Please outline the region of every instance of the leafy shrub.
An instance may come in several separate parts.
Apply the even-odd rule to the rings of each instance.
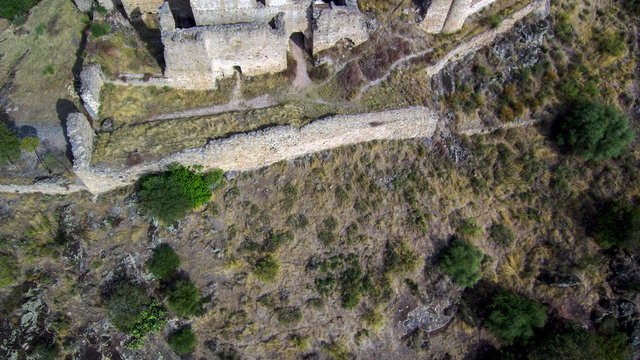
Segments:
[[[53,75],[55,73],[55,69],[54,69],[53,65],[47,65],[43,71],[43,75]]]
[[[490,25],[492,28],[496,28],[501,24],[502,20],[501,16],[498,14],[493,14],[489,16],[488,21]]]
[[[455,283],[462,287],[469,287],[475,285],[480,280],[481,276],[478,271],[481,265],[484,254],[474,246],[460,239],[455,238],[448,248],[443,250],[439,257],[439,266],[444,273],[450,276]]]
[[[35,347],[30,357],[28,358],[35,360],[53,360],[58,357],[59,349],[55,342],[51,344],[40,344]]]
[[[625,53],[627,47],[626,42],[626,35],[622,32],[617,33],[611,33],[603,35],[598,39],[598,49],[602,52],[611,55],[616,56],[620,56]]]
[[[203,173],[196,172],[197,168],[188,168],[178,164],[172,164],[166,172],[158,175],[147,175],[141,179],[140,204],[144,212],[153,217],[157,218],[166,223],[172,223],[185,216],[188,210],[195,208],[208,201],[211,197],[211,191],[222,184],[223,178],[223,171],[218,169]]]
[[[15,256],[7,254],[0,253],[0,288],[13,284],[17,279],[19,273],[19,269],[17,261]]]
[[[132,349],[138,349],[142,348],[144,340],[148,334],[155,332],[161,331],[167,321],[166,314],[166,310],[159,303],[154,301],[140,314],[136,322],[133,326],[130,332],[133,337],[126,345],[127,348]]]
[[[178,330],[169,336],[168,341],[170,348],[179,354],[186,354],[192,352],[196,345],[197,341],[196,337],[191,327],[185,327]]]
[[[20,149],[21,151],[30,152],[35,152],[36,148],[40,145],[39,139],[35,137],[24,137],[20,142]]]
[[[138,323],[140,316],[152,302],[151,298],[146,294],[142,288],[129,283],[122,283],[116,290],[106,301],[106,308],[108,312],[108,317],[111,323],[118,329],[126,333],[130,333]]]
[[[302,336],[298,334],[294,334],[289,337],[289,339],[293,345],[297,348],[301,350],[306,350],[309,346],[309,337],[307,336]]]
[[[264,241],[261,249],[265,252],[270,253],[274,252],[285,242],[293,240],[293,235],[288,231],[286,232],[278,233],[274,232],[270,232]]]
[[[263,258],[257,261],[255,265],[255,274],[257,278],[264,282],[273,282],[280,268],[278,261],[271,255],[268,255]]]
[[[13,20],[18,17],[25,19],[27,14],[31,8],[37,4],[40,0],[0,0],[0,18],[7,18],[5,19]]]
[[[387,241],[384,257],[384,262],[385,272],[392,273],[409,272],[414,270],[418,262],[418,257],[415,253],[409,246],[405,239],[394,241]]]
[[[546,318],[546,307],[535,301],[514,293],[508,292],[501,292],[493,298],[489,307],[489,314],[487,320],[487,325],[490,330],[500,338],[506,344],[512,344],[515,342],[526,344],[528,340],[534,333],[534,328],[545,326]]]
[[[20,155],[20,140],[16,137],[15,132],[10,129],[4,124],[0,123],[0,165],[4,165],[5,163],[15,161]]]
[[[481,226],[477,225],[477,221],[474,217],[464,219],[461,223],[457,228],[458,233],[465,236],[476,237],[480,235],[483,230]]]
[[[175,282],[168,294],[167,300],[169,309],[181,316],[187,317],[195,315],[200,311],[200,293],[196,286],[191,281],[180,280]]]
[[[278,320],[281,325],[288,326],[293,325],[299,323],[302,318],[302,314],[299,308],[295,307],[283,307],[275,309],[275,312]]]
[[[513,244],[515,237],[511,229],[505,225],[494,223],[490,229],[490,237],[497,243],[503,246],[509,246]]]
[[[592,158],[596,160],[619,156],[622,151],[634,137],[632,130],[628,127],[628,118],[616,108],[597,101],[581,102],[573,108],[570,113],[559,122],[557,140],[560,145],[568,145],[572,151],[582,156],[587,160]]]
[[[291,227],[297,230],[303,230],[308,226],[309,222],[309,221],[305,215],[301,214],[294,214],[296,215],[291,215],[287,220],[287,224]]]
[[[629,201],[625,199],[612,201],[605,204],[599,215],[596,217],[594,229],[596,242],[602,247],[607,249],[615,245],[624,248],[634,249],[638,246],[640,239],[640,208],[634,205]]]
[[[381,326],[384,321],[384,317],[381,315],[372,310],[368,310],[362,317],[362,320],[364,324],[368,327],[373,329],[377,329],[381,327]]]
[[[167,278],[174,274],[180,265],[180,258],[168,244],[162,244],[155,249],[152,257],[147,261],[146,266],[156,278],[161,279]]]
[[[101,37],[110,33],[112,29],[110,25],[106,23],[97,23],[95,22],[90,25],[90,30],[93,38],[97,38]]]

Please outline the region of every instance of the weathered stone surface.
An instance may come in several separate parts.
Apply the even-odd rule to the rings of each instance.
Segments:
[[[105,80],[104,75],[99,64],[93,63],[85,67],[80,74],[81,87],[80,96],[83,102],[85,108],[91,117],[91,118],[95,120],[99,119],[100,97],[100,93]]]
[[[100,126],[100,131],[109,132],[113,131],[114,129],[114,122],[113,118],[109,117],[102,121],[101,125]]]
[[[555,272],[547,271],[543,271],[537,278],[538,281],[549,286],[554,287],[559,287],[561,288],[577,286],[581,283],[581,279],[577,276],[573,274],[564,274]]]
[[[443,27],[450,9],[453,0],[433,0],[431,4],[427,10],[425,17],[421,25],[422,29],[427,32],[432,33],[440,33]]]
[[[66,124],[67,130],[67,135],[71,144],[73,157],[73,165],[76,170],[89,168],[93,149],[93,140],[95,134],[89,122],[82,113],[72,113],[68,115]]]
[[[87,11],[91,10],[93,2],[93,0],[74,0],[74,2],[77,8],[81,11]]]
[[[454,0],[452,4],[448,14],[444,25],[442,29],[442,33],[452,33],[457,31],[461,29],[463,25],[465,20],[469,14],[470,9],[472,4],[472,0]]]
[[[359,45],[368,39],[366,23],[355,2],[348,0],[345,6],[335,6],[331,7],[319,6],[314,5],[313,14],[313,52],[316,53],[320,51],[334,46],[339,40],[346,39],[350,40],[354,45]]]
[[[96,0],[98,4],[104,8],[108,11],[110,11],[114,9],[115,8],[113,0]]]

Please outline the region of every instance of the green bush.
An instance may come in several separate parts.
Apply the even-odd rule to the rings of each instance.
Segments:
[[[559,122],[557,140],[559,144],[569,146],[573,152],[582,156],[586,159],[593,159],[597,160],[605,158],[618,157],[634,136],[628,125],[628,118],[616,108],[597,101],[581,102],[573,108],[570,113]]]
[[[167,223],[172,223],[184,217],[189,209],[193,209],[210,200],[212,190],[221,185],[223,180],[223,171],[218,169],[203,173],[197,172],[198,168],[188,168],[178,164],[172,164],[166,172],[158,175],[147,175],[141,179],[140,200],[140,206],[146,214]]]
[[[598,49],[602,52],[611,55],[616,56],[620,56],[624,54],[627,47],[626,42],[626,38],[625,33],[621,32],[617,33],[611,33],[603,35],[598,39]]]
[[[490,236],[494,241],[500,245],[504,246],[508,246],[512,245],[515,240],[515,236],[510,228],[502,224],[494,223],[489,230]]]
[[[263,258],[257,261],[255,265],[255,274],[257,278],[264,282],[273,282],[280,268],[278,261],[271,255],[268,255]]]
[[[37,360],[53,360],[58,358],[59,348],[55,342],[51,344],[40,344],[35,347],[31,355],[30,359]]]
[[[31,8],[37,4],[40,0],[0,0],[0,18],[5,18],[13,21],[17,17],[21,17],[26,19],[26,16]]]
[[[0,288],[13,284],[17,279],[19,274],[19,270],[18,263],[15,256],[7,254],[0,253]]]
[[[146,266],[156,278],[161,279],[167,278],[174,274],[180,265],[180,258],[168,244],[162,244],[155,249],[152,257],[147,261]]]
[[[637,248],[640,241],[640,208],[634,205],[626,199],[607,202],[596,218],[594,227],[595,239],[601,247],[607,249],[615,245],[622,248],[631,249]]]
[[[107,299],[106,304],[109,319],[116,328],[133,336],[125,346],[131,349],[138,349],[142,347],[145,339],[148,334],[159,331],[163,328],[166,322],[166,311],[159,303],[154,301],[138,286],[133,285],[129,283],[124,283],[117,288],[115,292]]]
[[[192,282],[184,280],[175,281],[168,294],[167,301],[170,310],[181,316],[186,317],[197,315],[200,310],[200,293],[196,286]]]
[[[384,264],[385,272],[390,273],[410,272],[414,270],[418,262],[418,257],[404,239],[396,241],[387,241],[384,257]]]
[[[477,220],[472,217],[471,218],[467,218],[463,220],[457,229],[458,233],[464,236],[475,237],[481,235],[483,230],[481,226],[477,225]]]
[[[301,214],[297,214],[295,215],[291,215],[287,220],[287,225],[297,230],[303,230],[308,226],[309,222],[309,221],[305,215]]]
[[[179,354],[186,354],[192,352],[196,345],[197,341],[196,337],[191,327],[185,327],[178,330],[169,336],[168,341],[170,348]]]
[[[26,137],[21,140],[20,145],[20,150],[33,153],[40,144],[39,139],[35,137]]]
[[[442,271],[451,277],[454,282],[463,288],[473,286],[480,280],[481,276],[479,271],[484,255],[481,251],[471,244],[464,241],[456,237],[451,244],[445,249],[441,253],[439,257],[439,265]]]
[[[95,22],[90,25],[90,30],[93,38],[97,38],[101,37],[110,33],[112,29],[110,25],[106,23],[97,23]]]
[[[505,291],[499,293],[493,298],[489,307],[489,314],[487,320],[487,325],[490,330],[501,339],[503,343],[509,345],[516,342],[526,344],[528,340],[534,333],[534,328],[545,326],[546,318],[546,307],[533,300],[527,298],[517,294]]]
[[[502,21],[502,17],[498,14],[491,14],[488,19],[489,23],[492,28],[496,28],[500,25]]]
[[[16,137],[15,132],[10,129],[4,124],[0,123],[0,165],[4,165],[5,163],[14,161],[19,158],[20,154],[20,140]]]
[[[144,340],[148,334],[155,332],[161,331],[167,321],[166,315],[166,311],[162,305],[154,301],[139,315],[137,320],[130,332],[133,337],[127,344],[126,347],[132,349],[138,349],[142,348]]]
[[[299,308],[295,307],[289,307],[283,307],[275,309],[275,312],[278,320],[281,325],[288,326],[296,324],[300,322],[302,318],[302,314]]]

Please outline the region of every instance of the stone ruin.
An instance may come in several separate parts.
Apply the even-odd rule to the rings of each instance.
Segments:
[[[423,30],[430,33],[452,33],[461,29],[466,18],[494,2],[496,0],[432,0],[426,11],[425,17],[421,25]]]
[[[158,10],[162,40],[164,46],[165,76],[170,86],[185,89],[211,89],[216,87],[217,80],[232,76],[237,72],[249,76],[284,71],[287,66],[287,51],[292,38],[305,50],[314,54],[333,46],[339,41],[345,39],[358,46],[369,38],[365,21],[354,0],[334,0],[330,2],[301,0],[190,0],[194,26],[185,28],[179,26],[176,15],[167,1]]]

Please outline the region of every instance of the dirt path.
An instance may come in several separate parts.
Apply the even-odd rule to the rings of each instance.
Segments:
[[[290,39],[289,42],[289,47],[290,47],[292,56],[296,62],[296,74],[295,78],[293,82],[293,86],[295,90],[301,90],[313,84],[308,75],[307,68],[307,64],[306,57],[302,50],[294,41]]]

